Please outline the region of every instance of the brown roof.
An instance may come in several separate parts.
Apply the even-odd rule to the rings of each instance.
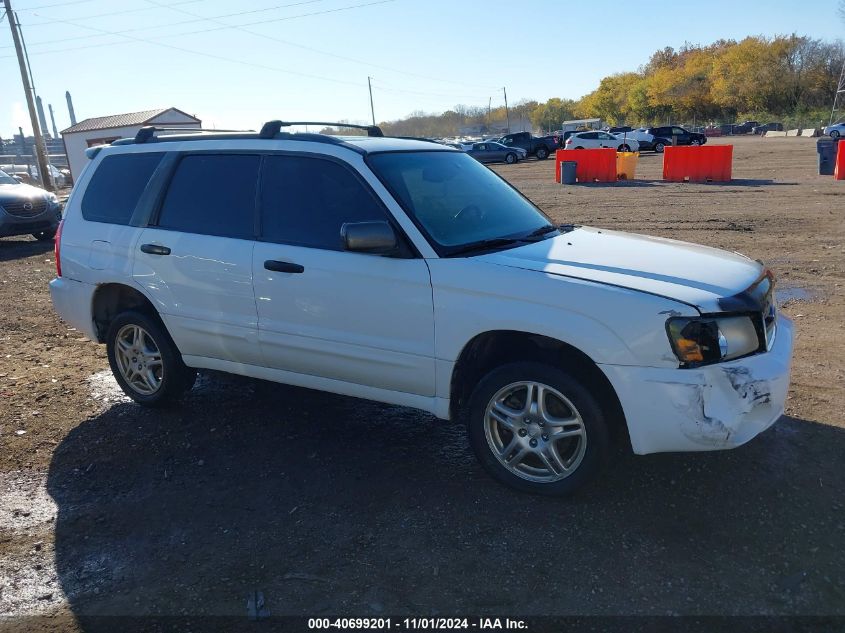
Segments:
[[[126,127],[145,124],[164,113],[173,110],[185,115],[190,116],[180,110],[173,108],[160,108],[158,109],[92,118],[85,119],[66,129],[61,131],[61,134]],[[200,121],[194,117],[192,117],[198,124]]]

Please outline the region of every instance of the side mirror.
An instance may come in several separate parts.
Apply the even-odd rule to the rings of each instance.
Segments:
[[[345,249],[349,251],[376,254],[384,254],[389,253],[397,248],[398,244],[395,233],[389,223],[384,221],[373,221],[369,222],[343,223],[340,233]]]

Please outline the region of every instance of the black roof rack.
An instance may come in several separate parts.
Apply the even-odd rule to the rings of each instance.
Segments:
[[[211,132],[216,133],[253,132],[255,131],[237,130],[228,130],[200,128],[168,127],[144,126],[136,133],[135,139],[135,143],[144,143],[154,138],[156,132],[177,132],[190,134]]]
[[[365,130],[368,137],[384,137],[382,130],[377,126],[373,125],[371,126],[337,122],[326,122],[304,121],[289,122],[277,120],[265,122],[259,134],[260,138],[273,138],[276,134],[280,133],[282,127],[289,127],[299,125],[314,125],[352,128]]]
[[[345,123],[327,122],[288,122],[273,120],[265,123],[259,132],[239,130],[228,130],[195,128],[146,126],[139,129],[134,137],[118,139],[112,142],[111,145],[125,145],[161,142],[176,142],[200,140],[239,139],[281,139],[317,142],[342,146],[364,155],[366,150],[349,143],[343,138],[333,135],[303,132],[281,132],[282,127],[305,125],[338,126],[365,130],[370,137],[384,137],[383,132],[379,127]],[[163,136],[157,136],[156,132],[171,132]]]

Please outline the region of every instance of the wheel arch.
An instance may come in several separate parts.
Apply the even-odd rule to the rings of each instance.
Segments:
[[[152,302],[138,289],[119,282],[99,284],[92,297],[92,318],[99,343],[104,343],[110,324],[117,315],[126,310],[138,310],[156,318],[161,321],[160,317]]]
[[[584,381],[585,385],[595,391],[598,401],[607,405],[608,420],[609,426],[615,437],[630,447],[630,440],[624,415],[619,399],[609,380],[590,356],[571,344],[545,335],[513,330],[494,330],[477,334],[464,345],[453,368],[450,384],[450,419],[459,419],[464,415],[472,390],[482,377],[497,367],[510,362],[527,361],[539,362],[563,369]]]

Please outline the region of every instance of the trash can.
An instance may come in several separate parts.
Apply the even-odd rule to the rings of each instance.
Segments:
[[[617,180],[625,180],[634,179],[639,155],[639,152],[617,152],[616,157],[616,164]]]
[[[571,185],[576,183],[577,161],[561,161],[561,184],[567,184]]]
[[[818,164],[818,175],[834,175],[834,171],[836,159],[837,144],[832,138],[820,138],[817,142]]]

